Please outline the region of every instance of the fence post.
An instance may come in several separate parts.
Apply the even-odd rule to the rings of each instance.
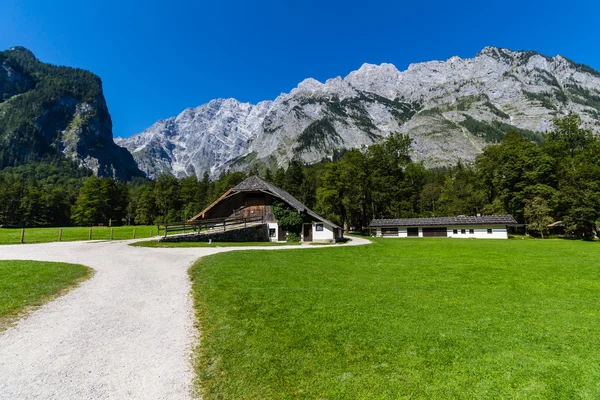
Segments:
[[[133,239],[136,239],[136,228],[134,228],[133,231]]]
[[[92,240],[92,228],[90,228],[89,231],[89,240]]]
[[[154,229],[150,228],[150,239],[153,235],[153,230]]]
[[[58,241],[61,242],[62,240],[62,235],[63,231],[62,233],[62,228],[60,228],[59,231]]]
[[[22,244],[24,243],[25,229],[23,228],[22,227],[21,232],[20,243]]]
[[[164,238],[168,237],[167,236],[167,231],[168,225],[164,225]]]
[[[113,238],[113,228],[111,228],[110,231],[110,239],[112,242]]]
[[[225,233],[226,230],[226,221],[223,221],[223,229]]]

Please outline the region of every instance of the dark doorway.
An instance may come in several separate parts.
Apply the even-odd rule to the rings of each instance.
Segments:
[[[397,237],[398,235],[398,228],[382,228],[382,236],[388,236]]]
[[[285,229],[281,226],[278,226],[278,241],[286,241],[286,233]]]
[[[410,237],[418,237],[418,227],[411,227],[407,228],[407,236]]]
[[[445,227],[433,227],[431,228],[423,228],[423,236],[426,237],[447,237],[447,228]]]
[[[306,242],[312,242],[313,238],[312,231],[312,224],[304,224],[303,235],[303,240]]]

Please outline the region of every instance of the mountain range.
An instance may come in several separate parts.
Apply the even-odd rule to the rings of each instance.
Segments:
[[[600,129],[600,72],[561,56],[548,57],[532,51],[515,51],[487,46],[473,58],[453,57],[447,60],[412,64],[403,72],[391,64],[366,64],[344,77],[331,78],[324,83],[308,78],[289,93],[282,94],[273,101],[264,101],[257,104],[243,103],[233,99],[217,99],[195,108],[186,109],[178,116],[157,122],[142,132],[125,139],[117,137],[116,142],[132,153],[140,169],[152,177],[168,172],[178,177],[208,173],[214,176],[226,170],[241,170],[253,165],[284,166],[295,157],[306,163],[314,163],[347,149],[371,145],[394,132],[407,133],[413,140],[413,158],[430,167],[451,165],[459,161],[472,162],[487,144],[499,141],[507,130],[515,129],[533,141],[540,141],[551,127],[554,117],[572,112],[578,113],[589,128],[598,133]]]
[[[335,157],[346,150],[370,145],[393,133],[406,133],[413,139],[413,158],[429,167],[452,165],[459,161],[472,162],[486,145],[499,141],[508,130],[515,129],[532,141],[542,141],[555,117],[573,112],[579,114],[587,127],[600,134],[600,72],[559,55],[550,57],[534,52],[487,47],[472,58],[451,57],[447,60],[412,64],[403,72],[391,64],[367,64],[343,77],[336,77],[323,83],[310,78],[303,81],[289,93],[284,93],[275,99],[252,104],[232,99],[217,99],[195,108],[186,109],[178,116],[157,122],[142,132],[127,138],[113,138],[112,123],[99,77],[85,70],[51,65],[39,61],[32,52],[20,46],[0,52],[0,169],[27,163],[66,159],[101,176],[107,176],[125,180],[146,175],[151,178],[165,172],[180,177],[208,173],[214,177],[225,171],[243,170],[253,166],[286,166],[294,157],[308,164]]]

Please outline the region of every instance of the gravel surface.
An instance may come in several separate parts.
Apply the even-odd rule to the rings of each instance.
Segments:
[[[122,242],[71,242],[25,245],[0,246],[0,259],[53,261],[83,264],[96,270],[93,277],[65,295],[43,306],[0,334],[0,399],[174,399],[181,400],[190,398],[192,383],[191,352],[195,337],[192,301],[190,294],[191,286],[187,271],[191,264],[200,257],[227,251],[252,250],[282,250],[288,248],[328,248],[328,246],[294,246],[211,248],[154,248],[132,247]],[[369,243],[365,239],[355,238],[348,246]]]

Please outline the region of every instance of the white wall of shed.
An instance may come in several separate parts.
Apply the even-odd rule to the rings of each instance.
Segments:
[[[508,239],[507,229],[505,225],[487,225],[467,226],[464,225],[460,226],[447,226],[447,236],[450,238],[467,238],[490,239]],[[408,238],[407,229],[409,227],[398,227],[398,236],[383,236],[382,232],[382,228],[376,228],[376,237],[396,238],[394,237],[404,238]],[[423,238],[423,227],[418,228],[419,233],[418,237]],[[462,229],[465,229],[465,234],[460,233]],[[470,228],[474,230],[474,233],[469,233]],[[456,229],[458,233],[456,235],[452,232]],[[492,233],[488,234],[488,229],[492,229]],[[393,229],[397,227],[389,227]]]
[[[313,222],[312,224],[313,242],[322,242],[335,241],[335,237],[334,232],[332,226],[326,223],[320,222]],[[323,224],[323,231],[317,231],[315,227],[319,224]]]
[[[448,231],[448,237],[453,238],[466,238],[489,239],[508,239],[508,235],[506,226],[500,225],[479,225],[475,226],[451,226],[447,227]],[[469,233],[470,228],[474,230],[474,233]],[[492,234],[488,233],[488,229],[492,229]],[[464,228],[465,234],[460,233]],[[454,234],[453,230],[457,230],[457,234]]]
[[[271,229],[275,229],[275,237],[270,237],[269,235],[269,240],[272,242],[276,242],[278,241],[279,233],[279,228],[277,223],[271,222],[267,224],[269,230]]]

